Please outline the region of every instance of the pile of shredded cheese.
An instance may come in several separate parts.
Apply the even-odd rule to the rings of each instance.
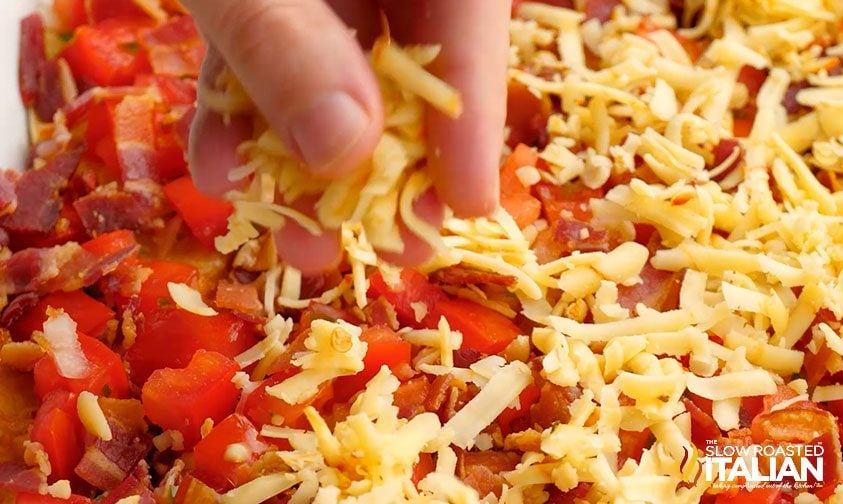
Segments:
[[[608,252],[578,253],[540,265],[532,248],[537,235],[548,223],[542,219],[521,230],[503,209],[488,219],[447,219],[440,235],[412,215],[412,202],[431,185],[423,170],[425,146],[420,127],[424,100],[448,113],[459,113],[459,96],[422,68],[438,55],[433,47],[401,48],[381,42],[371,61],[380,79],[387,112],[386,131],[370,162],[352,178],[331,182],[310,179],[268,128],[241,148],[248,161],[233,177],[250,180],[247,190],[232,195],[236,211],[217,247],[224,252],[254,248],[262,228],[277,228],[289,217],[317,234],[323,228],[340,228],[353,276],[317,299],[324,304],[342,300],[361,309],[366,305],[367,272],[379,267],[387,282],[399,283],[396,269],[379,261],[374,250],[402,251],[396,215],[440,252],[424,273],[459,264],[516,278],[509,291],[520,301],[516,308],[470,286],[456,292],[512,318],[520,313],[538,326],[503,352],[465,368],[455,367],[452,353],[463,340],[443,319],[438,330],[399,330],[399,334],[420,348],[412,367],[429,375],[451,374],[481,391],[444,426],[433,413],[402,420],[391,400],[399,382],[385,367],[356,399],[347,418],[330,428],[312,407],[305,412],[312,429],[300,432],[267,424],[263,436],[288,440],[294,449],[271,453],[285,469],[228,492],[226,502],[255,503],[297,486],[291,502],[498,502],[494,495],[482,496],[456,478],[454,446],[461,448],[498,446],[483,431],[533,380],[525,361],[532,345],[542,356],[542,377],[559,386],[579,386],[584,392],[570,407],[570,420],[540,432],[540,444],[524,453],[516,470],[506,473],[501,503],[544,502],[546,484],[567,492],[583,482],[592,483],[587,499],[592,502],[697,502],[711,483],[693,477],[697,468],[680,465],[695,449],[690,440],[690,418],[681,399],[686,390],[713,402],[713,417],[722,430],[738,429],[740,398],[774,393],[782,383],[816,402],[843,399],[843,385],[809,386],[799,375],[806,353],[794,347],[807,330],[813,337],[806,350],[816,353],[823,343],[833,351],[826,371],[843,372],[843,340],[839,327],[814,321],[821,309],[843,318],[843,192],[837,178],[843,171],[843,78],[827,72],[843,53],[839,24],[843,3],[832,0],[746,0],[685,2],[687,20],[677,20],[664,0],[625,0],[603,24],[574,10],[523,2],[511,26],[510,80],[526,86],[536,97],[559,104],[546,125],[550,141],[538,154],[549,170],[519,169],[519,177],[527,186],[543,181],[562,185],[578,179],[594,189],[645,164],[656,180],[631,179],[590,203],[597,223],[621,231],[626,242]],[[361,369],[366,349],[353,325],[318,321],[297,364],[304,371],[270,391],[285,400],[298,403],[312,395],[320,382]],[[618,304],[619,287],[636,285],[647,263],[660,270],[682,273],[679,307],[663,313],[640,303],[633,311]],[[737,77],[744,65],[769,72],[756,97],[757,112],[748,137],[716,168],[712,150],[724,139],[733,139],[735,114],[746,106],[749,92]],[[301,274],[289,266],[274,263],[267,277],[267,312],[306,306],[311,300],[301,299]],[[244,366],[270,360],[282,352],[293,323],[277,315],[267,327],[267,338],[237,360]],[[648,430],[656,440],[639,459],[618,464],[619,432]],[[654,226],[663,242],[656,254],[634,242],[634,223]],[[289,209],[285,204],[305,194],[320,194],[317,222]],[[436,469],[415,486],[410,477],[419,452],[437,453]],[[795,96],[806,112],[789,115],[781,104],[791,82],[810,84]],[[701,40],[704,52],[695,62],[672,31],[690,40]],[[253,386],[248,377],[240,376],[241,387]],[[640,33],[642,21],[655,29]],[[420,320],[428,307],[418,306]]]
[[[350,176],[335,180],[314,178],[301,163],[288,153],[278,136],[261,121],[256,138],[241,145],[240,154],[249,161],[231,173],[231,180],[250,178],[251,182],[245,191],[234,191],[229,196],[236,210],[229,220],[229,233],[217,239],[216,246],[223,253],[232,252],[259,235],[257,227],[276,229],[282,227],[286,219],[292,219],[313,234],[318,235],[325,229],[337,230],[344,226],[356,226],[364,230],[372,246],[383,252],[403,253],[404,249],[398,226],[399,217],[409,230],[439,250],[444,249],[437,230],[413,213],[413,203],[432,187],[432,182],[423,169],[427,148],[422,129],[425,101],[451,117],[460,116],[462,106],[459,93],[449,85],[423,69],[438,56],[440,48],[436,46],[418,46],[402,49],[385,37],[379,40],[372,51],[371,62],[379,81],[385,108],[385,131],[370,159]],[[202,87],[202,99],[212,107],[228,114],[249,106],[241,87],[225,71],[221,77],[226,91],[222,94]],[[288,205],[307,195],[317,195],[316,221],[292,209]],[[283,202],[276,202],[276,194],[280,194]]]

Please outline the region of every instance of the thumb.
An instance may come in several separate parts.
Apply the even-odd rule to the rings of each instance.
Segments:
[[[359,166],[372,152],[382,132],[383,112],[377,84],[363,53],[351,32],[322,0],[184,0],[202,30],[222,55],[272,127],[290,149],[317,175],[331,177],[342,175]]]

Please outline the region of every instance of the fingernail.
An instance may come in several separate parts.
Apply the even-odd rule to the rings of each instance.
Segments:
[[[357,102],[347,94],[340,92],[332,92],[324,96],[292,118],[289,131],[293,146],[306,164],[316,172],[328,170],[352,148],[364,133],[370,120],[369,116]]]

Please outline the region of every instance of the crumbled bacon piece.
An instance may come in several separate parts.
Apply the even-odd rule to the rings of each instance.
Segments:
[[[158,228],[163,225],[161,219],[167,210],[160,186],[151,180],[127,182],[122,190],[117,188],[116,184],[103,186],[74,202],[74,207],[78,213],[87,232],[94,236],[121,229],[138,230]]]
[[[442,284],[460,286],[482,284],[487,284],[502,285],[508,287],[514,285],[517,279],[515,277],[487,271],[481,271],[467,267],[458,265],[447,267],[433,272],[429,277],[431,281]]]
[[[82,153],[82,149],[78,148],[57,155],[43,168],[26,171],[18,180],[15,185],[15,197],[17,201],[17,205],[13,213],[0,218],[0,227],[11,232],[35,232],[48,233],[53,229],[58,220],[62,204],[58,195],[60,190],[65,187],[70,176],[77,168]]]

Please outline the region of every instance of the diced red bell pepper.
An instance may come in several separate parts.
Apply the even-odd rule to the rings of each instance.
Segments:
[[[524,166],[536,166],[539,157],[535,150],[523,144],[519,144],[504,162],[501,168],[500,177],[501,206],[514,218],[519,227],[523,228],[532,223],[541,215],[542,203],[530,193],[529,188],[523,185],[516,173],[518,169]]]
[[[540,389],[538,385],[531,383],[523,390],[519,396],[519,408],[507,407],[497,418],[497,422],[500,426],[503,433],[507,434],[512,431],[511,426],[512,422],[518,419],[529,415],[530,411],[530,407],[538,401],[540,396]]]
[[[83,353],[89,362],[90,366],[89,372],[83,378],[66,378],[60,374],[52,357],[48,355],[43,356],[36,364],[34,369],[35,389],[39,397],[43,398],[53,390],[65,390],[76,393],[88,391],[100,396],[118,398],[129,398],[129,389],[128,380],[120,356],[100,341],[79,332],[78,338]]]
[[[691,439],[695,446],[702,449],[706,446],[706,442],[716,440],[721,437],[721,432],[718,426],[711,416],[689,399],[683,399],[687,412],[691,415]]]
[[[130,18],[148,18],[148,14],[139,7],[138,3],[132,0],[89,0],[91,19],[96,23],[108,19],[119,18],[123,19]]]
[[[92,254],[98,259],[103,260],[108,260],[117,257],[126,256],[137,250],[138,245],[133,232],[126,230],[119,230],[113,232],[107,233],[92,239],[82,244],[82,248]]]
[[[293,428],[302,428],[307,426],[307,421],[303,414],[305,408],[309,406],[319,409],[332,399],[334,394],[333,381],[324,382],[318,386],[316,394],[311,398],[301,403],[295,404],[289,404],[279,398],[269,395],[265,389],[284,381],[298,372],[298,368],[292,367],[275,374],[265,380],[253,391],[246,395],[238,410],[256,425],[273,424],[273,420],[282,419],[282,425]]]
[[[433,313],[433,309],[439,301],[448,298],[441,289],[429,283],[425,276],[411,269],[403,269],[400,275],[400,285],[394,289],[386,283],[380,272],[375,272],[370,278],[370,297],[383,296],[395,309],[397,317],[402,325],[418,328],[431,328],[436,327],[439,317]],[[427,308],[427,314],[421,321],[417,321],[413,307],[414,303],[423,303]]]
[[[181,309],[163,308],[149,314],[145,314],[134,345],[130,348],[125,357],[130,369],[132,380],[140,385],[156,370],[164,368],[179,368],[187,365],[196,351],[202,349],[217,352],[231,359],[257,343],[255,326],[230,313],[223,313],[208,317],[194,314]]]
[[[173,307],[174,303],[169,295],[168,283],[182,283],[195,288],[197,284],[199,275],[196,268],[185,263],[169,261],[144,261],[141,266],[152,271],[141,285],[139,306],[138,310],[146,316],[150,316],[156,311],[163,307]]]
[[[218,423],[234,411],[240,392],[232,382],[235,372],[239,371],[239,365],[232,359],[216,352],[198,350],[185,368],[177,369],[167,368],[154,371],[143,386],[141,395],[145,414],[154,423],[165,429],[178,430],[184,436],[185,446],[190,449],[200,438],[200,427],[207,417]]]
[[[81,290],[67,292],[60,291],[48,294],[13,323],[10,327],[13,337],[17,340],[24,340],[29,338],[33,331],[42,330],[43,324],[47,319],[46,311],[48,307],[64,310],[77,324],[77,331],[97,337],[105,331],[107,322],[114,319],[115,314],[110,308],[91,297]]]
[[[782,502],[782,491],[780,488],[768,487],[759,487],[750,491],[743,488],[740,488],[734,491],[726,491],[718,494],[714,504],[778,504]]]
[[[111,19],[95,25],[85,25],[77,28],[74,37],[61,54],[70,67],[75,77],[90,85],[109,86],[129,85],[133,82],[136,75],[148,69],[147,57],[138,40],[137,31],[140,26],[137,22],[126,22],[125,20]]]
[[[43,396],[43,402],[36,415],[30,436],[31,440],[42,444],[49,458],[52,470],[48,481],[52,482],[72,477],[74,468],[81,458],[84,450],[83,435],[83,428],[76,412],[76,393],[72,393],[65,390],[56,389]]]
[[[437,316],[445,316],[452,330],[460,331],[463,337],[462,348],[472,348],[489,355],[501,352],[522,332],[510,319],[491,309],[469,300],[459,299],[447,299],[437,302],[433,309]]]
[[[193,475],[219,492],[225,492],[238,485],[242,482],[248,463],[253,461],[267,449],[267,445],[258,440],[258,432],[253,424],[244,416],[237,414],[232,414],[212,429],[208,435],[196,444],[193,451],[195,463]],[[248,455],[246,460],[239,463],[226,460],[225,455],[228,445],[239,444],[247,449]]]
[[[164,188],[164,192],[171,204],[182,218],[198,241],[209,249],[214,250],[214,239],[218,236],[224,235],[227,231],[227,220],[233,211],[233,207],[228,203],[202,194],[195,186],[189,176],[185,176],[168,184]]]
[[[366,384],[378,373],[383,365],[388,366],[395,375],[400,366],[409,366],[411,358],[411,344],[403,339],[389,327],[381,326],[374,326],[364,330],[361,335],[361,340],[366,342],[368,346],[366,354],[363,360],[365,368],[355,375],[341,377],[337,379],[334,385],[334,396],[337,401],[342,402],[349,400],[355,393],[365,388]]]
[[[53,0],[53,9],[59,21],[60,28],[65,31],[69,32],[82,25],[88,23],[85,0]]]
[[[90,504],[93,502],[90,498],[78,495],[72,495],[67,499],[62,499],[48,495],[44,495],[35,493],[26,493],[20,492],[15,497],[14,504]]]

